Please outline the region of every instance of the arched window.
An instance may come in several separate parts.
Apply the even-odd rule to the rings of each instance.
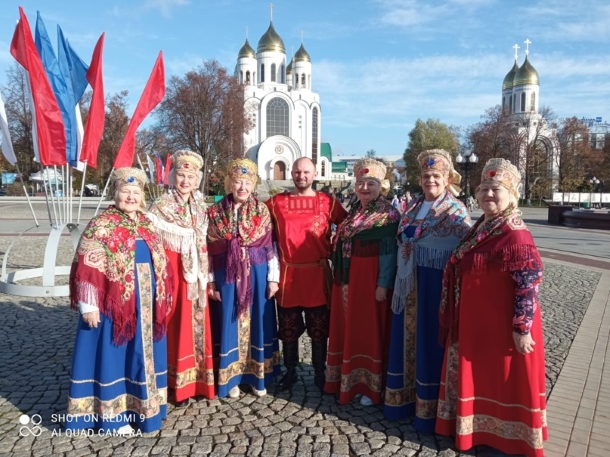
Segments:
[[[312,111],[312,157],[313,163],[317,165],[318,161],[318,108],[314,107]],[[321,173],[324,175],[324,172]]]
[[[509,112],[512,112],[512,95],[509,99]]]
[[[527,111],[526,110],[526,94],[524,91],[521,95],[521,105],[520,103],[521,112]]]
[[[326,161],[322,161],[321,166],[321,173],[322,177],[326,177]]]
[[[306,86],[306,75],[304,74],[302,74],[301,79],[301,84],[304,89]]]
[[[294,82],[295,88],[298,88],[299,84],[299,75],[297,72],[295,75],[295,84]]]
[[[276,135],[280,135],[289,136],[289,107],[286,101],[279,97],[275,97],[267,104],[266,111],[267,120],[266,123],[266,136],[269,137]]]
[[[247,71],[246,74],[246,79],[245,83],[246,85],[250,85],[250,71]]]
[[[271,81],[274,82],[276,81],[276,65],[275,63],[271,65]]]
[[[240,71],[240,76],[239,81],[242,85],[244,82],[243,75],[243,71]]]
[[[531,112],[535,112],[535,93],[532,93],[531,96],[531,103],[530,110]]]
[[[513,112],[516,112],[517,110],[517,103],[516,94],[513,94]]]
[[[264,64],[261,64],[260,73],[261,78],[261,82],[265,82],[265,68]]]
[[[285,65],[283,64],[281,64],[280,69],[280,80],[283,85],[286,81],[285,78]]]

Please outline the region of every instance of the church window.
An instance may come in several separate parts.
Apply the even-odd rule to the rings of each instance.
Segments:
[[[326,177],[326,162],[324,161],[322,161],[321,166],[321,173],[322,177]]]
[[[531,103],[530,110],[531,112],[535,112],[535,93],[532,93],[531,96]]]
[[[526,111],[526,94],[524,91],[521,95],[521,99],[520,110],[522,112]]]
[[[280,79],[282,84],[284,84],[286,82],[285,79],[285,65],[283,64],[281,64],[280,69]]]
[[[302,74],[301,79],[301,84],[304,89],[306,86],[306,75],[304,74]]]
[[[308,75],[308,87],[311,88],[311,75]]]
[[[318,108],[314,107],[312,111],[312,160],[317,166],[318,160],[318,127],[319,129],[318,122]]]
[[[261,82],[265,82],[265,68],[264,64],[261,64],[260,73],[261,78]]]
[[[279,97],[274,97],[267,105],[266,109],[267,123],[266,131],[268,137],[279,135],[289,136],[289,107],[286,101]]]
[[[242,85],[244,82],[243,75],[243,71],[240,71],[240,76],[239,81]]]
[[[515,94],[513,94],[513,111],[511,112],[516,112],[517,110],[517,95]]]
[[[295,87],[299,88],[299,75],[298,72],[295,76]]]
[[[271,73],[270,78],[271,76],[271,81],[274,82],[276,81],[276,64],[272,64],[271,67]]]
[[[509,99],[509,112],[512,112],[512,95]]]
[[[250,85],[250,71],[247,71],[246,74],[246,82],[245,80],[246,85]]]

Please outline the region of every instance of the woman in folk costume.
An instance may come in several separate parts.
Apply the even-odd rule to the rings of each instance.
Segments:
[[[420,184],[423,189],[423,195],[413,200],[402,218],[398,231],[399,252],[398,257],[398,269],[392,302],[393,311],[391,344],[384,414],[389,419],[398,420],[415,415],[414,426],[418,431],[430,433],[434,431],[439,386],[444,349],[438,342],[438,312],[441,296],[443,269],[454,248],[470,227],[470,218],[463,204],[458,200],[460,176],[453,168],[451,155],[443,149],[433,149],[419,153],[418,160],[421,166]]]
[[[203,161],[200,155],[192,151],[182,150],[173,154],[171,174],[172,186],[167,193],[154,202],[148,214],[161,238],[174,272],[174,306],[170,316],[167,330],[168,360],[168,387],[174,390],[174,401],[183,402],[194,396],[203,396],[209,399],[214,397],[214,381],[211,328],[207,303],[208,259],[206,241],[208,222],[204,197],[198,189]]]
[[[400,217],[398,212],[382,193],[382,185],[389,191],[389,183],[385,180],[386,168],[381,162],[373,159],[362,159],[353,164],[356,180],[355,191],[359,200],[351,209],[346,219],[339,225],[334,239],[335,243],[333,257],[334,282],[331,301],[330,327],[325,392],[330,393],[339,393],[339,403],[348,403],[356,394],[361,394],[361,404],[367,406],[381,402],[386,374],[391,313],[390,304],[396,269],[396,258],[397,246],[395,235]]]
[[[84,231],[79,243],[70,274],[70,298],[72,308],[80,310],[73,356],[69,395],[68,412],[72,420],[65,423],[67,429],[74,430],[93,428],[109,433],[131,434],[133,430],[130,423],[135,423],[144,433],[159,430],[166,415],[167,381],[166,325],[172,302],[173,276],[160,239],[157,235],[154,227],[143,211],[145,175],[140,169],[122,168],[114,172],[115,204],[92,219]]]
[[[525,225],[517,208],[520,173],[508,160],[495,158],[488,161],[482,172],[482,181],[476,193],[478,202],[484,213],[456,248],[445,268],[442,300],[440,312],[441,338],[445,341],[446,349],[438,407],[436,433],[456,436],[456,447],[462,451],[483,443],[506,453],[543,457],[543,441],[547,439],[544,346],[538,291],[542,279],[543,265],[531,234]]]
[[[266,387],[273,383],[274,377],[280,374],[279,353],[275,308],[273,297],[278,288],[279,276],[279,263],[272,241],[272,224],[267,206],[252,195],[258,178],[257,166],[249,159],[238,159],[229,164],[225,181],[225,187],[228,193],[222,200],[209,208],[208,246],[211,257],[214,281],[209,284],[209,294],[214,300],[211,304],[211,311],[214,324],[214,357],[218,359],[218,396],[236,398],[240,395],[239,385],[249,385],[256,396],[266,396]]]

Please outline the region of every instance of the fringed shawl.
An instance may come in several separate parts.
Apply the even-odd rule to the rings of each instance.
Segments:
[[[450,192],[446,191],[435,201],[420,225],[416,229],[413,237],[407,238],[403,235],[409,226],[415,219],[424,201],[424,195],[412,201],[407,211],[401,220],[397,236],[400,247],[397,262],[398,266],[392,301],[392,310],[397,314],[403,310],[406,304],[407,296],[414,290],[416,283],[416,266],[443,269],[453,250],[469,229],[471,222],[470,217],[463,203],[453,196]]]
[[[236,283],[237,291],[237,310],[240,315],[250,306],[252,299],[251,270],[251,260],[247,248],[265,248],[268,260],[273,259],[272,234],[272,227],[271,218],[267,206],[252,196],[235,211],[233,195],[229,194],[219,202],[209,207],[208,247],[210,255],[216,255],[227,252],[226,269],[226,283]]]
[[[109,208],[91,220],[82,234],[71,269],[70,278],[70,301],[72,309],[78,309],[79,301],[95,306],[113,322],[113,342],[118,345],[123,345],[134,337],[136,328],[135,251],[137,238],[143,239],[150,250],[156,282],[154,337],[158,342],[166,332],[166,320],[172,306],[173,274],[160,239],[157,235],[151,222],[143,213],[138,211],[135,221],[112,205]]]
[[[400,216],[398,212],[384,196],[380,196],[363,208],[360,203],[353,206],[345,220],[338,226],[334,241],[333,263],[334,275],[334,283],[339,284],[348,284],[349,278],[350,259],[352,255],[353,240],[370,241],[379,241],[379,255],[396,253],[396,243],[392,235],[395,233]]]
[[[203,195],[197,190],[192,193],[188,201],[184,202],[179,193],[175,189],[171,189],[154,202],[148,214],[156,228],[165,248],[171,251],[180,253],[182,261],[183,276],[188,285],[188,300],[194,300],[204,297],[207,283],[208,273],[207,237],[208,219]]]
[[[452,254],[445,268],[443,278],[443,290],[439,314],[440,327],[439,342],[444,345],[446,339],[449,334],[453,343],[458,339],[461,280],[464,274],[482,274],[498,272],[507,272],[520,270],[533,262],[542,264],[539,254],[531,234],[522,219],[521,211],[511,205],[503,212],[485,222],[483,215],[468,232]]]

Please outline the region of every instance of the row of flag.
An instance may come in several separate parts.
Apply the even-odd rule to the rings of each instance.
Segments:
[[[19,19],[10,47],[11,54],[27,72],[29,81],[27,88],[32,112],[35,159],[44,166],[62,166],[68,164],[77,169],[80,162],[97,169],[97,155],[104,128],[105,106],[102,70],[102,56],[105,34],[101,35],[94,49],[90,64],[86,64],[75,52],[58,24],[57,29],[58,46],[56,55],[39,12],[37,16],[34,39],[24,10],[19,6]],[[165,81],[163,55],[160,51],[148,81],[128,126],[126,134],[115,158],[114,169],[132,165],[135,152],[135,134],[144,119],[165,96]],[[5,107],[0,96],[0,128],[3,134],[2,153],[13,166],[17,161],[11,144]],[[83,131],[78,104],[88,85],[92,87],[92,99],[87,120]]]
[[[152,158],[151,155],[146,155],[149,176],[148,177],[150,183],[162,186],[169,185],[169,173],[171,169],[172,163],[171,155],[167,154],[166,161],[164,165],[161,156],[156,152]],[[138,161],[143,171],[145,169],[138,155]]]

